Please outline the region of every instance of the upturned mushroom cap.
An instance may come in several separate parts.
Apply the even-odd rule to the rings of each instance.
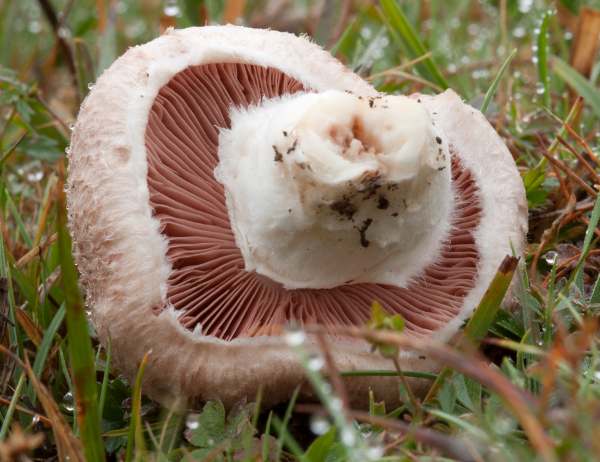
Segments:
[[[229,405],[242,398],[252,399],[261,385],[268,405],[285,400],[302,380],[303,369],[281,335],[286,324],[361,325],[369,318],[371,302],[378,300],[389,312],[403,314],[408,334],[445,340],[452,336],[477,305],[505,254],[522,251],[527,211],[523,186],[510,152],[482,114],[466,104],[451,90],[437,96],[414,96],[410,103],[384,97],[319,47],[291,34],[232,26],[215,26],[172,31],[149,43],[130,49],[100,77],[83,104],[73,132],[69,161],[68,204],[74,251],[98,335],[104,343],[110,338],[117,368],[132,378],[145,352],[152,351],[145,375],[144,391],[165,404],[177,398],[220,399]],[[391,104],[400,112],[411,106],[422,122],[387,148],[370,148],[362,135],[352,128],[355,122],[334,113],[338,103],[366,119],[368,110],[386,111]],[[365,183],[354,182],[356,170],[378,164],[377,152],[401,152],[395,146],[418,134],[425,140],[398,160],[415,155],[410,178],[391,182],[393,168]],[[366,342],[330,337],[335,362],[340,370],[389,369],[389,361],[372,352]],[[370,387],[378,399],[397,401],[395,378],[351,378],[347,382],[353,401],[364,404]],[[299,252],[290,243],[314,242],[318,252],[331,251],[352,259],[336,273],[331,257]],[[340,123],[342,132],[321,132],[319,106],[328,95],[333,95],[333,123]],[[238,183],[246,170],[235,167],[238,149],[257,159],[244,160],[268,180]],[[405,370],[428,371],[436,365],[412,353],[400,353]],[[292,180],[322,195],[302,195],[275,178],[293,171],[304,176]],[[297,204],[305,215],[290,225],[280,213],[287,202]],[[258,215],[268,225],[253,226],[249,207],[268,207],[274,213]],[[394,194],[397,188],[424,200],[414,208]],[[272,131],[253,123],[249,113],[272,118]],[[306,272],[297,272],[281,254],[285,251],[308,267]],[[408,122],[377,112],[392,128],[395,120],[400,134]],[[286,194],[267,203],[263,191],[268,186]],[[314,154],[322,145],[317,136],[331,136],[330,151]],[[281,245],[272,239],[289,232],[297,239]],[[440,165],[421,161],[435,147]],[[321,246],[335,235],[345,247]],[[300,136],[290,161],[279,162]],[[333,180],[341,171],[350,176],[343,186]],[[359,166],[345,164],[330,153],[355,160]],[[385,137],[374,121],[373,136],[380,141]],[[300,108],[307,117],[294,119],[293,108]],[[313,171],[306,172],[306,159],[316,161]],[[405,234],[409,247],[393,237]],[[369,264],[362,264],[360,254],[370,255]],[[295,131],[287,138],[286,120]],[[430,227],[419,224],[425,215]]]

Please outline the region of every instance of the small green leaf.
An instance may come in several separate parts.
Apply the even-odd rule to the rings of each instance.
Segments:
[[[305,456],[308,461],[313,462],[324,462],[334,446],[336,439],[336,427],[331,427],[327,432],[313,441],[306,451]]]
[[[201,413],[198,417],[198,427],[192,433],[190,441],[193,445],[202,448],[209,448],[213,447],[220,442],[226,437],[225,430],[225,420],[226,416],[223,404],[219,401],[209,401],[204,407]]]

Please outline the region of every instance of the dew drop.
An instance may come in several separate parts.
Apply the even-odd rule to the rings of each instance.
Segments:
[[[36,414],[36,415],[33,416],[32,421],[32,425],[35,425],[39,423],[40,421],[40,416]]]
[[[383,447],[379,446],[375,446],[368,448],[366,451],[366,455],[368,460],[373,461],[378,460],[384,456],[385,450]]]
[[[341,412],[343,408],[343,405],[342,400],[336,397],[332,399],[330,405],[332,411],[338,413],[336,412]]]
[[[188,429],[193,430],[197,429],[199,426],[199,415],[195,413],[191,413],[187,415],[185,424]]]
[[[292,347],[296,347],[300,346],[305,342],[306,338],[306,334],[301,330],[291,330],[285,333],[284,338],[287,344]]]
[[[526,34],[526,30],[524,27],[520,26],[519,26],[515,28],[512,33],[515,38],[523,38]]]
[[[354,446],[356,443],[356,437],[355,433],[352,429],[348,428],[344,428],[341,432],[341,433],[340,437],[342,442],[345,446],[350,447]]]
[[[548,265],[553,266],[557,262],[558,258],[558,253],[552,250],[545,253],[542,258]]]
[[[89,82],[87,86],[88,89],[91,90],[93,89],[95,84],[93,82]]]
[[[28,25],[28,31],[33,34],[37,34],[41,31],[42,27],[40,21],[34,20],[32,20]]]
[[[180,16],[181,13],[177,0],[167,0],[165,3],[164,9],[163,10],[163,14],[168,17],[176,17]]]
[[[310,429],[314,435],[322,435],[326,433],[329,429],[331,425],[328,419],[321,415],[316,414],[311,416],[309,424]]]
[[[60,38],[65,39],[70,37],[71,35],[71,33],[69,29],[65,27],[60,27],[57,32],[57,34]]]
[[[62,404],[65,410],[69,412],[73,412],[74,408],[74,399],[73,395],[69,390],[63,397]]]
[[[307,362],[307,366],[309,370],[314,371],[318,371],[322,369],[324,365],[324,360],[322,356],[315,354],[316,355],[311,355]]]
[[[75,127],[75,123],[71,123],[70,125],[69,123],[69,128],[72,132],[73,131]]]

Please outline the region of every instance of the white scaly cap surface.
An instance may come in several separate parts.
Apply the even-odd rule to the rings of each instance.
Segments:
[[[247,271],[255,271],[290,288],[329,288],[352,282],[384,282],[380,276],[391,263],[405,269],[395,276],[399,279],[415,275],[416,263],[410,258],[419,253],[426,254],[431,250],[430,235],[447,232],[452,202],[449,153],[425,108],[414,100],[403,96],[364,98],[340,91],[330,90],[320,93],[303,93],[265,101],[261,105],[233,111],[231,129],[222,130],[219,141],[219,165],[215,171],[216,178],[224,184],[230,220]]]

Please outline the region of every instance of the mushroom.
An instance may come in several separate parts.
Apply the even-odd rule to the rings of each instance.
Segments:
[[[324,327],[362,325],[369,319],[372,301],[379,301],[388,312],[404,316],[407,334],[445,341],[455,334],[479,301],[505,255],[523,250],[527,211],[523,185],[509,151],[481,113],[464,103],[451,89],[437,96],[384,96],[308,39],[284,33],[233,26],[213,26],[171,31],[146,44],[128,49],[99,79],[84,102],[74,128],[69,158],[68,207],[75,256],[99,339],[111,340],[116,367],[131,378],[145,352],[152,351],[145,374],[144,391],[165,404],[179,398],[220,399],[227,405],[253,398],[261,385],[268,405],[283,401],[302,380],[304,371],[282,335],[290,323]],[[335,365],[342,370],[388,368],[389,361],[372,352],[366,342],[329,336]],[[397,401],[396,380],[389,377],[347,379],[351,398],[364,404],[370,387],[378,399]],[[400,363],[407,370],[432,370],[437,365],[411,352],[401,352]]]

